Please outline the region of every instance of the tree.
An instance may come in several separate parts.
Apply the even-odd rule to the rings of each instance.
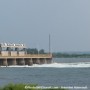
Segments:
[[[44,49],[39,50],[39,51],[35,48],[28,48],[27,51],[28,54],[39,54],[37,53],[41,54],[45,54],[45,53]]]
[[[45,54],[44,49],[42,49],[38,52],[41,54],[44,54],[44,52]]]
[[[31,48],[33,49],[28,48],[27,51],[28,54],[38,54],[38,50],[35,48]]]

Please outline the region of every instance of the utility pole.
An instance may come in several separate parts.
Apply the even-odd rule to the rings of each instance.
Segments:
[[[51,38],[49,33],[49,55],[51,52]]]

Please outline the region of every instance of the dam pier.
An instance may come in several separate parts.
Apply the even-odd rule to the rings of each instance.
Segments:
[[[30,66],[34,64],[48,64],[52,63],[52,54],[48,53],[50,54],[27,54],[27,50],[25,49],[27,49],[25,45],[23,44],[13,44],[1,43],[0,46],[0,66],[4,66],[17,65],[26,65]]]

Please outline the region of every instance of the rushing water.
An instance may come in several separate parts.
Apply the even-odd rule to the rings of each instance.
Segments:
[[[35,65],[30,67],[26,66],[21,67],[17,66],[5,67],[0,67],[0,86],[7,85],[5,84],[12,83],[30,83],[37,84],[41,86],[57,86],[61,87],[59,86],[68,87],[76,87],[74,86],[82,87],[86,87],[88,88],[80,89],[81,88],[75,89],[71,89],[74,90],[90,90],[90,58],[59,58],[57,59],[53,59],[53,63],[51,64],[45,65],[47,64],[41,65]]]

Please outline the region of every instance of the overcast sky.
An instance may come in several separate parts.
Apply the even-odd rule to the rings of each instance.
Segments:
[[[24,43],[29,47],[33,48],[35,47],[39,49],[43,48],[44,49],[47,51],[48,51],[48,43],[49,33],[51,36],[51,47],[53,52],[60,51],[90,51],[90,0],[0,0],[0,44],[1,42],[18,43]]]

